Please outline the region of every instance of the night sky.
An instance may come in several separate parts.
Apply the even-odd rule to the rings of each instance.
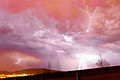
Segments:
[[[71,70],[86,69],[98,67],[96,65],[97,60],[100,58],[99,53],[101,53],[103,59],[106,59],[110,64],[110,66],[113,66],[120,65],[120,0],[0,0],[0,71],[12,71],[24,69],[35,68],[47,68],[50,64],[52,69],[58,70],[57,69],[66,71]]]

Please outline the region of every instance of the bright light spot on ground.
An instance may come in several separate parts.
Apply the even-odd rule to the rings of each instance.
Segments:
[[[30,76],[35,75],[33,74],[0,74],[0,79],[9,78],[15,77],[19,77]]]

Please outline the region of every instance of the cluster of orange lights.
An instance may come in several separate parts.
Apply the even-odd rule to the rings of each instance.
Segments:
[[[0,79],[7,78],[18,77],[31,76],[34,74],[0,74]]]

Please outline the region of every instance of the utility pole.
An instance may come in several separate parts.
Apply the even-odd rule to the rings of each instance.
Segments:
[[[79,80],[78,75],[79,77],[78,72],[78,71],[76,71],[76,80]]]
[[[60,70],[60,66],[59,59],[58,57],[57,64],[57,70],[61,71]]]
[[[48,62],[48,69],[51,69],[51,64],[52,63]]]
[[[76,80],[82,80],[80,78],[79,71],[76,71]]]

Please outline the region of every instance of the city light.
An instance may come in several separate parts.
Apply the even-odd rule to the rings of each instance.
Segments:
[[[7,78],[18,77],[31,76],[35,74],[33,74],[0,74],[0,79]]]

